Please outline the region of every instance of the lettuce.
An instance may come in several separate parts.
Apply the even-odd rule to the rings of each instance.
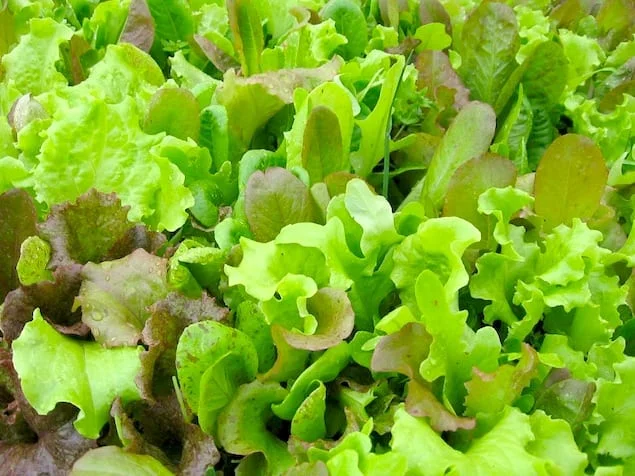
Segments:
[[[635,359],[635,170],[634,9],[629,2],[422,0],[0,0],[0,459],[6,474],[202,474],[295,475],[630,474],[635,472],[634,399]]]

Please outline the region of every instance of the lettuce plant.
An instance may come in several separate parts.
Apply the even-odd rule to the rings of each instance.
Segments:
[[[623,475],[635,473],[635,271],[635,8],[631,2],[424,0],[9,0],[0,3],[0,461],[6,474],[106,474],[419,475]]]

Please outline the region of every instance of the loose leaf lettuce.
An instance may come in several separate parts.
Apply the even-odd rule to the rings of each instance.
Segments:
[[[520,43],[519,39],[517,22],[513,10],[503,3],[490,2],[480,4],[469,17],[463,27],[460,52],[462,61],[459,71],[466,85],[470,90],[472,99],[485,102],[494,105],[503,87],[517,66],[515,58]]]
[[[139,455],[132,453],[128,453],[116,446],[105,446],[100,448],[89,451],[74,464],[70,474],[74,476],[88,476],[101,473],[107,470],[109,474],[117,474],[122,475],[131,474],[137,474],[145,476],[169,476],[173,474],[158,461],[150,456],[146,455]]]
[[[115,397],[119,397],[125,402],[133,401],[140,398],[139,391],[135,383],[135,379],[140,370],[141,363],[139,357],[142,347],[124,347],[113,349],[107,349],[95,342],[83,342],[66,337],[55,331],[43,318],[40,312],[36,309],[32,321],[26,325],[20,337],[13,342],[13,362],[20,379],[24,393],[30,404],[41,414],[45,414],[54,409],[57,402],[68,402],[78,407],[80,412],[74,424],[76,429],[84,436],[94,439],[98,438],[102,427],[108,420],[110,406]]]
[[[167,296],[168,291],[166,279],[166,263],[164,259],[151,255],[140,249],[119,260],[103,262],[98,265],[89,262],[82,270],[83,281],[76,304],[82,306],[82,320],[91,330],[97,342],[109,347],[124,345],[134,345],[139,341],[143,327],[150,314],[146,308]]]
[[[5,296],[19,285],[16,267],[20,256],[20,248],[23,241],[29,237],[36,234],[36,211],[33,201],[25,191],[13,190],[0,195],[0,299],[4,300]]]
[[[535,186],[536,212],[544,217],[546,226],[551,228],[560,224],[570,224],[573,218],[587,219],[591,217],[599,205],[606,183],[608,172],[600,150],[591,140],[579,135],[566,135],[553,142],[541,160],[536,173]]]
[[[425,204],[427,215],[432,216],[437,216],[442,206],[451,179],[456,170],[465,162],[471,159],[479,157],[487,151],[494,136],[496,124],[496,118],[493,110],[486,103],[472,102],[461,110],[442,139],[440,144],[436,149],[423,183],[420,199]]]

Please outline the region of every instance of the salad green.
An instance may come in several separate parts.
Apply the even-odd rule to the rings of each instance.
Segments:
[[[0,3],[0,461],[6,474],[281,475],[627,475],[635,472],[635,4],[628,0],[5,0]]]

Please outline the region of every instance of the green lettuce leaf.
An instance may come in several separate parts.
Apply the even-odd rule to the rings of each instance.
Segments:
[[[287,391],[278,384],[254,382],[240,386],[237,394],[232,400],[229,405],[220,415],[218,423],[218,440],[224,449],[230,453],[240,455],[250,455],[254,453],[262,453],[266,458],[268,465],[268,473],[279,474],[293,465],[294,461],[285,444],[271,433],[265,426],[272,416],[271,406],[280,402],[285,398]]]
[[[79,433],[88,438],[97,439],[103,426],[107,422],[111,403],[116,397],[120,397],[126,403],[140,398],[139,391],[135,383],[135,379],[141,368],[139,357],[143,347],[122,347],[109,350],[94,342],[83,342],[63,336],[54,330],[43,318],[40,312],[35,310],[32,321],[26,325],[20,337],[13,342],[13,363],[20,378],[24,394],[34,408],[41,414],[45,414],[54,409],[57,402],[68,402],[78,407],[80,412],[74,424]]]
[[[484,103],[472,102],[463,108],[455,118],[436,149],[423,183],[423,189],[419,198],[425,205],[427,215],[431,217],[438,216],[439,211],[442,207],[449,183],[454,173],[464,162],[480,156],[487,151],[494,136],[496,124],[496,117],[491,107]]]
[[[220,410],[231,401],[233,391],[242,383],[246,383],[254,379],[258,366],[258,356],[250,340],[244,333],[214,321],[204,321],[188,326],[180,337],[176,350],[176,364],[178,377],[185,400],[195,413],[207,412],[206,418],[211,418],[210,410]],[[225,391],[227,400],[219,401],[221,391]],[[209,399],[216,393],[214,400]],[[227,392],[227,384],[231,390]]]
[[[128,99],[119,104],[109,104],[94,97],[92,101],[72,107],[48,128],[34,175],[38,199],[51,205],[73,199],[92,188],[105,192],[117,192],[124,204],[131,207],[128,216],[133,223],[143,219],[155,229],[176,229],[184,223],[187,216],[185,210],[195,204],[192,195],[184,186],[184,175],[169,160],[153,153],[153,147],[161,142],[160,136],[150,136],[142,133],[132,100]],[[103,141],[102,137],[111,137],[109,141]],[[68,174],[67,170],[73,170],[74,174]],[[118,172],[125,169],[125,175]]]
[[[20,247],[20,257],[16,267],[20,284],[28,286],[44,280],[52,281],[52,274],[47,268],[51,255],[51,248],[47,242],[36,236],[32,236],[23,241]]]
[[[512,9],[504,3],[483,3],[470,15],[463,28],[459,52],[462,60],[459,72],[470,91],[472,99],[481,101],[494,105],[504,85],[517,66],[515,59],[520,43],[516,18]]]
[[[6,72],[6,81],[8,81],[23,94],[31,93],[37,95],[56,88],[66,86],[67,82],[63,74],[57,71],[55,63],[60,60],[60,53],[59,48],[62,43],[70,40],[73,32],[70,28],[49,18],[36,18],[29,23],[30,27],[29,33],[21,37],[18,45],[9,53],[2,57],[2,65]]]
[[[632,418],[633,406],[630,401],[633,390],[633,373],[635,369],[635,360],[631,357],[614,365],[616,376],[615,382],[600,380],[598,387],[596,412],[601,416],[599,445],[597,449],[599,453],[626,460],[633,457],[635,445],[634,441],[635,435],[627,423]]]
[[[147,455],[142,455],[126,452],[121,448],[114,446],[105,446],[87,452],[79,459],[75,463],[70,473],[73,476],[90,476],[108,471],[108,474],[119,475],[135,474],[141,476],[171,476],[173,473],[166,468],[158,461],[151,456]]]
[[[574,470],[573,474],[583,470],[586,464],[586,459],[579,451],[568,428],[548,419],[548,417],[531,417],[522,413],[518,410],[508,407],[502,414],[499,420],[490,429],[473,440],[465,452],[459,451],[450,446],[422,420],[414,418],[401,409],[396,412],[391,445],[393,451],[405,455],[408,460],[408,470],[413,474],[439,475],[446,474],[458,475],[468,472],[476,475],[507,474],[510,467],[521,473],[529,473],[548,474],[552,471]],[[545,448],[557,442],[563,452],[554,453]],[[535,443],[536,433],[546,439],[543,445]]]

